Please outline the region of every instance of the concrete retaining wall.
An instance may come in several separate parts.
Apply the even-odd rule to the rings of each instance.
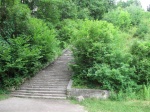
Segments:
[[[109,97],[110,93],[110,92],[106,90],[92,89],[80,89],[72,88],[72,84],[73,82],[71,79],[70,81],[67,88],[67,96],[70,97],[76,97],[83,96],[85,98],[94,98],[103,99],[107,99]]]

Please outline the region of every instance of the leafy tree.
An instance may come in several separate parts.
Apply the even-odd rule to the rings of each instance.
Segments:
[[[38,10],[35,14],[36,17],[41,19],[45,21],[46,23],[47,21],[47,24],[50,28],[54,26],[52,25],[55,25],[60,21],[61,13],[59,9],[59,3],[61,3],[57,0],[40,0],[37,5],[38,9]]]
[[[141,7],[142,7],[142,6],[139,0],[127,0],[126,2],[121,0],[117,3],[117,6],[124,8],[125,8],[131,5],[135,5]]]
[[[59,7],[58,5],[60,12],[61,10],[60,14],[61,12],[61,20],[66,19],[76,19],[77,17],[77,13],[78,15],[77,11],[78,13],[77,6],[72,0],[63,0],[59,3]]]
[[[103,19],[114,24],[116,26],[123,30],[127,29],[127,27],[128,29],[131,24],[131,19],[130,14],[126,11],[122,10],[124,9],[118,8],[116,9],[111,11],[107,13],[106,12]]]
[[[74,1],[77,5],[78,6],[78,10],[79,12],[83,10],[88,9],[90,13],[90,16],[95,19],[101,19],[103,14],[114,7],[115,3],[115,1],[113,0],[74,0]],[[84,12],[83,13],[84,15]]]
[[[124,9],[130,14],[131,19],[131,23],[132,25],[136,25],[140,24],[140,23],[142,19],[141,17],[143,17],[144,11],[141,7],[137,6],[134,4],[133,4],[129,6]]]
[[[21,3],[26,4],[28,5],[31,10],[34,10],[32,9],[36,8],[36,6],[39,1],[40,0],[21,0]]]

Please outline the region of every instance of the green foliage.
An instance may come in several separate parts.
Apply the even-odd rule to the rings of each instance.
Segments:
[[[56,25],[59,21],[61,16],[61,12],[60,11],[62,10],[59,10],[59,6],[58,8],[60,2],[57,0],[40,0],[37,5],[38,9],[38,10],[35,14],[35,16],[39,18],[45,20],[43,21],[48,22],[48,25],[50,28],[54,26],[52,25]]]
[[[30,12],[31,14],[31,12],[27,6],[28,5],[21,4],[17,3],[19,4],[15,4],[11,7],[6,8],[6,10],[3,17],[2,17],[0,23],[1,24],[0,41],[0,88],[9,89],[12,87],[16,87],[22,83],[25,79],[34,75],[42,66],[43,65],[53,61],[59,54],[60,52],[59,46],[59,42],[55,37],[56,35],[54,29],[50,30],[45,23],[41,20],[31,17]]]
[[[60,14],[61,12],[61,20],[66,19],[76,19],[78,15],[77,5],[71,0],[61,0],[60,4],[59,5],[59,10],[61,10]]]
[[[148,12],[143,12],[143,15],[141,19],[142,20],[137,27],[137,29],[134,35],[134,37],[138,37],[139,39],[146,40],[150,40],[149,36],[150,32],[150,27],[149,29],[150,25],[150,19],[149,21],[150,13]]]
[[[85,65],[85,69],[88,66],[92,66],[92,63],[93,65],[95,60],[96,60],[100,62],[102,61],[102,58],[99,59],[97,55],[104,55],[100,53],[106,51],[106,54],[109,54],[111,47],[108,45],[112,42],[112,38],[113,40],[115,34],[115,30],[112,24],[109,24],[106,22],[92,21],[86,20],[76,32],[76,38],[74,44],[74,50],[73,48],[75,58],[75,62],[81,64],[83,64],[83,68]],[[79,50],[76,50],[77,49]]]
[[[1,57],[0,62],[1,64],[0,68],[1,68],[0,72],[1,76],[0,74],[1,79],[2,87],[7,88],[14,86],[18,86],[22,81],[22,79],[20,78],[26,77],[30,77],[35,71],[41,67],[41,63],[38,60],[41,58],[40,53],[40,49],[39,49],[33,45],[32,47],[29,43],[28,45],[29,40],[30,39],[26,38],[19,37],[14,39],[9,39],[9,44],[3,44],[0,48],[0,55]]]
[[[141,22],[144,12],[144,11],[140,6],[134,5],[130,5],[130,6],[125,8],[126,11],[130,14],[131,20],[131,24],[134,25],[139,25],[140,21]]]
[[[87,8],[82,8],[82,9],[78,11],[78,18],[81,19],[91,19],[90,14],[90,10]]]
[[[112,0],[89,0],[91,1],[85,0],[73,0],[77,5],[78,6],[79,18],[85,19],[83,18],[89,17],[95,19],[101,19],[104,13],[106,13],[106,12],[114,7],[114,1]]]
[[[25,5],[20,4],[16,4],[14,5],[12,6],[14,7],[9,7],[4,10],[3,9],[0,11],[1,13],[0,28],[0,35],[4,38],[6,39],[11,38],[15,36],[17,36],[21,34],[24,34],[26,32],[27,26],[26,27],[27,21],[30,17],[30,12],[29,8]]]
[[[129,28],[131,24],[131,19],[130,14],[126,11],[122,10],[124,9],[118,8],[116,9],[111,11],[105,14],[103,19],[107,21],[108,22],[112,23],[116,26],[123,30],[124,30]]]
[[[141,4],[140,0],[130,0],[124,1],[120,0],[117,4],[118,8],[119,7],[125,8],[130,6],[131,5],[135,5],[139,7],[142,7]]]
[[[145,100],[150,100],[150,86],[143,85],[142,89],[138,92],[138,95],[140,99]]]
[[[115,91],[119,94],[118,95],[113,97],[113,98],[118,99],[125,98],[125,97],[129,98],[128,96],[136,98],[136,94],[134,92],[140,90],[142,84],[149,84],[150,80],[150,63],[149,54],[150,48],[149,41],[142,41],[133,43],[133,42],[134,41],[129,39],[133,37],[124,37],[127,36],[123,32],[117,31],[113,25],[104,21],[93,21],[85,20],[79,27],[76,31],[75,36],[77,36],[73,38],[74,41],[72,51],[73,51],[74,59],[75,64],[71,65],[74,72],[73,80],[74,78],[76,86],[80,86],[78,85],[84,86],[84,85],[91,88],[98,88],[111,90]]]
[[[150,78],[150,42],[148,41],[138,41],[140,42],[136,42],[132,45],[131,50],[131,52],[134,58],[132,59],[134,59],[132,65],[133,66],[134,66],[136,70],[136,74],[137,76],[136,80],[138,84],[149,84]]]
[[[28,30],[33,37],[33,43],[38,46],[41,52],[41,56],[43,57],[41,61],[40,59],[41,63],[51,62],[55,57],[56,56],[60,53],[59,45],[59,41],[55,38],[56,34],[55,36],[55,31],[53,30],[49,30],[49,29],[43,21],[35,18],[31,18],[28,23],[29,23],[28,26]]]
[[[136,37],[141,38],[139,39],[144,39],[146,34],[149,32],[149,28],[147,24],[148,23],[140,23],[138,26],[138,27],[134,35]]]
[[[74,33],[78,26],[79,26],[78,22],[79,24],[79,20],[75,20],[77,21],[70,19],[65,19],[59,23],[56,28],[57,28],[57,38],[59,39],[61,43],[61,47],[64,48],[66,44],[70,44],[70,40],[74,37],[75,34]]]
[[[16,36],[20,34],[25,34],[26,32],[28,19],[31,17],[30,13],[31,13],[30,9],[26,6],[28,5],[19,4],[18,5],[14,5],[14,7],[12,7],[9,11],[9,17],[11,22],[13,19],[13,23],[14,33],[13,31],[12,36]]]
[[[100,89],[116,90],[114,91],[126,90],[127,88],[136,87],[136,85],[134,81],[133,82],[132,78],[134,75],[134,69],[132,68],[127,64],[124,64],[122,61],[122,65],[117,67],[108,65],[109,64],[96,64],[88,70],[88,74],[87,75],[90,79],[91,80],[95,82],[95,81],[99,83],[99,86],[102,88]],[[113,59],[113,57],[109,57],[112,59]],[[120,57],[115,57],[118,58]]]
[[[134,87],[137,85],[131,80],[134,76],[134,68],[130,68],[130,63],[131,57],[129,54],[125,53],[119,49],[116,48],[118,47],[114,45],[115,40],[119,40],[117,33],[114,26],[104,21],[90,21],[86,20],[81,26],[82,27],[78,29],[76,36],[76,41],[74,42],[73,51],[74,58],[75,63],[72,67],[75,73],[75,78],[80,79],[84,82],[83,80],[87,80],[87,82],[91,84],[93,83],[98,85],[103,89],[109,89],[109,90],[113,89],[118,91],[122,89],[124,90],[125,88],[130,87]]]

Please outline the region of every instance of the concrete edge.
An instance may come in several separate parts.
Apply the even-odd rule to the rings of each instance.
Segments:
[[[104,99],[108,99],[110,95],[110,91],[106,90],[94,89],[84,89],[72,88],[73,80],[70,80],[67,87],[67,98],[71,98],[72,97],[77,98],[83,96],[81,97],[87,98],[91,98]]]

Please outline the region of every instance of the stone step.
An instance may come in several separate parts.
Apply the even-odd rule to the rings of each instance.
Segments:
[[[23,92],[19,92],[17,93],[13,93],[10,95],[14,95],[12,96],[17,95],[21,95],[34,96],[57,96],[66,97],[66,94],[59,94],[55,93],[57,94],[47,93],[42,94],[44,93],[32,93],[28,92],[28,93]]]
[[[43,81],[52,82],[66,82],[67,81],[68,83],[69,79],[33,79],[28,81],[31,82],[31,81],[34,82],[45,82]]]
[[[66,88],[32,88],[24,87],[23,89],[23,87],[17,90],[35,90],[33,91],[37,90],[36,91],[40,90],[45,91],[50,91],[48,90],[52,91],[56,90],[61,91],[66,91]]]
[[[47,68],[39,72],[38,74],[43,74],[43,75],[47,74],[56,75],[60,75],[61,74],[61,70],[59,73],[55,68],[56,67],[51,67]],[[67,68],[63,70],[68,70],[68,68]],[[67,74],[62,74],[64,76]]]
[[[50,65],[48,66],[44,69],[39,72],[36,76],[31,79],[27,81],[17,90],[11,93],[13,94],[10,95],[18,97],[35,98],[49,98],[62,99],[66,99],[67,87],[68,84],[71,77],[71,72],[69,72],[68,64],[71,59],[72,59],[72,55],[70,51],[66,51],[66,52]]]
[[[55,90],[50,91],[52,90],[47,91],[39,90],[17,90],[11,93],[13,94],[26,93],[33,93],[31,94],[35,93],[48,94],[66,94],[66,89],[65,91],[63,90],[64,91],[60,90],[62,91],[57,90],[53,91]]]
[[[49,82],[55,82],[59,81],[64,82],[62,81],[66,82],[67,80],[67,83],[70,79],[71,78],[65,79],[60,79],[56,78],[58,79],[52,78],[54,79],[50,79],[46,78],[48,79],[44,78],[46,79],[42,78],[44,79],[40,78],[42,79],[37,78],[36,79],[28,80],[28,82],[33,82],[31,81],[39,82],[43,82],[41,81],[46,82],[44,81]]]
[[[45,99],[66,99],[66,95],[65,97],[63,96],[41,96],[35,95],[37,96],[33,95],[35,96],[27,95],[12,95],[15,97],[27,98],[31,98],[42,99],[40,98]]]
[[[63,71],[60,73],[54,73],[55,71],[54,72],[50,74],[49,71],[48,69],[47,72],[37,74],[35,77],[69,77],[71,75],[67,73],[65,74],[63,73],[67,71]]]
[[[58,74],[59,75],[55,74],[57,75],[49,74],[48,73],[44,75],[39,74],[34,77],[34,78],[38,77],[39,78],[58,78],[56,77],[61,78],[69,78],[71,76],[69,74],[63,75],[62,76],[62,72],[60,75]]]
[[[22,87],[31,86],[31,87],[38,86],[45,87],[56,86],[60,87],[58,86],[65,86],[69,84],[67,83],[27,83],[23,85],[22,86]]]
[[[29,81],[25,83],[30,84],[45,84],[43,85],[48,84],[46,85],[51,84],[66,84],[70,81],[69,80],[67,81],[42,81],[44,82],[40,81]]]
[[[56,84],[65,84],[69,82],[69,80],[67,81],[52,81],[50,82],[46,81],[42,80],[44,81],[30,81],[29,84],[43,84],[41,85],[45,84],[43,85]]]
[[[19,88],[25,88],[23,87],[29,88],[27,87],[36,88],[68,88],[66,87],[67,85],[68,84],[64,85],[58,85],[52,84],[54,85],[44,85],[46,86],[38,85],[23,85]]]
[[[72,76],[64,77],[63,76],[59,77],[55,76],[57,77],[52,77],[48,76],[46,77],[42,76],[44,77],[35,77],[27,81],[34,80],[34,79],[37,80],[42,80],[40,79],[45,80],[45,79],[50,80],[55,80],[53,79],[58,80],[69,80],[71,77]]]
[[[64,87],[68,85],[68,83],[64,84],[66,83],[62,84],[53,84],[55,83],[49,84],[29,84],[25,83],[27,84],[22,85],[22,87],[36,87],[34,86],[39,87],[57,87],[55,86],[59,87],[63,87],[64,85]]]

